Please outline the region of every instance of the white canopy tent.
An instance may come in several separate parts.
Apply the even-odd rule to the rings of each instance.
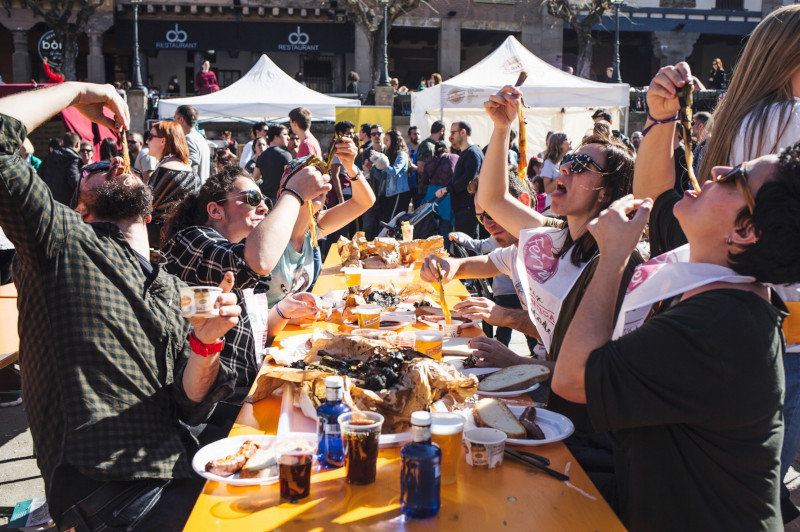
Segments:
[[[200,96],[162,100],[159,103],[159,117],[168,119],[172,118],[179,105],[191,105],[198,110],[201,121],[216,119],[235,119],[253,121],[272,121],[285,120],[290,110],[301,106],[310,110],[315,120],[335,121],[336,107],[360,107],[360,100],[332,97],[315,91],[299,83],[285,73],[265,54],[258,61],[246,75],[228,87],[217,92]]]
[[[615,129],[620,129],[619,108],[629,106],[629,85],[593,82],[567,73],[546,63],[524,47],[515,37],[509,36],[501,46],[476,65],[439,85],[412,94],[412,111],[410,123],[423,130],[423,138],[435,120],[443,119],[448,125],[457,119],[469,122],[473,130],[472,140],[482,146],[487,144],[492,130],[492,123],[483,109],[483,103],[505,85],[515,85],[521,71],[527,72],[528,76],[521,89],[529,109],[525,111],[528,142],[528,158],[544,149],[544,141],[547,131],[564,131],[576,146],[592,123],[587,107],[603,107],[612,114]]]

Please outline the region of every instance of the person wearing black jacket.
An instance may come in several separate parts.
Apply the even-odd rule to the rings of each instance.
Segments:
[[[712,62],[712,67],[710,72],[710,76],[708,80],[707,89],[712,90],[723,90],[727,89],[727,85],[726,74],[724,70],[723,64],[720,58],[715,58]]]
[[[82,166],[81,158],[78,152],[81,140],[80,136],[73,132],[68,132],[64,135],[62,147],[56,148],[46,157],[39,169],[39,174],[51,190],[54,198],[62,204],[69,205],[74,191],[80,179],[80,170]]]
[[[478,224],[475,211],[473,195],[468,192],[467,187],[471,181],[477,177],[480,171],[484,156],[480,148],[470,141],[471,127],[467,122],[457,121],[451,125],[449,139],[452,147],[460,150],[460,155],[450,182],[436,192],[436,196],[440,198],[447,194],[451,194],[451,204],[455,219],[454,224],[455,231],[462,232],[473,238],[478,238]]]

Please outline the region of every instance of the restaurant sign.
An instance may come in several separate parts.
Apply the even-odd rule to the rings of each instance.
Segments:
[[[50,30],[43,34],[39,40],[38,45],[38,52],[41,59],[47,58],[50,65],[59,68],[61,67],[63,60],[63,48],[61,43],[56,40],[54,31]]]
[[[175,23],[174,28],[170,29],[165,32],[163,40],[155,42],[155,48],[160,49],[180,49],[193,50],[197,48],[197,43],[195,39],[190,40],[189,35],[185,30],[180,28],[179,24]]]

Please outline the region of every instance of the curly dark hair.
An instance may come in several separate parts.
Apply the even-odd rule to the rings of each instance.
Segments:
[[[592,135],[583,140],[579,148],[590,144],[603,146],[606,157],[605,171],[603,175],[603,188],[607,192],[602,202],[598,202],[593,217],[609,206],[614,201],[630,193],[632,187],[634,167],[634,158],[626,146],[614,137],[607,137],[600,135]],[[555,256],[559,257],[563,256],[572,249],[570,259],[573,264],[577,266],[591,259],[598,251],[597,242],[587,229],[577,240],[573,240],[569,232],[562,248]]]
[[[738,229],[746,228],[751,224],[759,239],[739,253],[729,253],[728,258],[731,268],[740,274],[755,277],[758,281],[776,284],[800,283],[800,141],[781,151],[775,171],[775,178],[762,184],[755,197],[755,206],[752,216],[746,207],[739,212],[735,224]]]
[[[252,175],[244,169],[234,165],[227,165],[219,172],[210,176],[195,195],[190,193],[175,207],[166,219],[161,232],[162,242],[166,242],[183,229],[194,226],[206,225],[208,220],[207,203],[223,200],[234,187],[236,179],[243,177],[253,180]]]
[[[394,164],[400,152],[407,152],[407,146],[401,133],[395,129],[391,129],[385,133],[390,139],[390,145],[386,153],[386,155],[392,165]]]

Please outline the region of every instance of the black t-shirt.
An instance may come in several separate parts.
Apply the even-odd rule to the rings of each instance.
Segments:
[[[478,176],[484,158],[481,149],[476,145],[471,145],[461,153],[453,173],[453,176],[447,186],[448,193],[451,194],[451,204],[454,209],[470,208],[474,209],[473,195],[467,192],[467,186],[474,178]]]
[[[288,151],[280,147],[274,146],[269,146],[258,158],[256,162],[256,167],[260,170],[262,178],[261,192],[272,199],[276,198],[281,179],[286,165],[291,164],[291,156]]]
[[[615,463],[621,517],[630,530],[779,530],[779,456],[783,434],[781,411],[783,385],[781,315],[774,306],[751,292],[721,288],[692,296],[653,318],[633,332],[592,352],[585,370],[587,405],[592,424],[598,430],[613,430],[619,441]]]
[[[657,314],[638,329],[592,352],[585,371],[587,406],[591,422],[596,430],[613,430],[618,443],[615,452],[616,477],[622,519],[631,530],[779,530],[779,458],[783,433],[781,414],[783,384],[781,311],[753,293],[732,289],[716,289],[693,296]],[[686,238],[671,210],[681,196],[672,189],[657,197],[650,219],[651,252],[654,256],[686,243]]]

